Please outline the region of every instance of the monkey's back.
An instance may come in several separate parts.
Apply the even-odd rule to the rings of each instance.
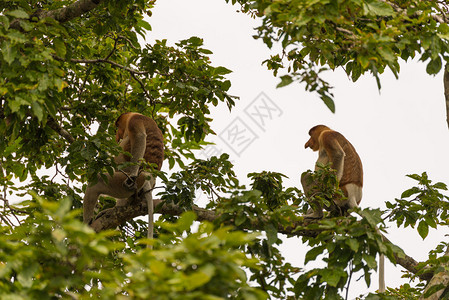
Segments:
[[[134,122],[138,123],[142,122],[144,124],[146,135],[146,147],[144,157],[145,161],[149,163],[156,164],[160,171],[164,157],[164,148],[163,135],[156,123],[153,119],[143,115],[139,114],[134,114],[131,118],[128,123],[130,127]],[[124,151],[130,152],[131,146],[129,140],[124,146]],[[127,162],[131,158],[127,157]]]
[[[164,148],[163,135],[161,131],[153,119],[149,118],[151,125],[147,129],[146,148],[145,152],[144,157],[147,162],[156,164],[158,166],[158,170],[160,170],[162,166],[162,163],[164,159]]]
[[[363,168],[361,160],[353,145],[341,134],[339,132],[333,131],[336,133],[334,135],[340,145],[345,153],[344,164],[344,169],[342,178],[340,181],[340,186],[344,186],[345,184],[352,183],[362,187],[363,185]]]

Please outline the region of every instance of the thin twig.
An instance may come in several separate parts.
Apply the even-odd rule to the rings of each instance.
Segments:
[[[47,123],[47,125],[58,133],[63,137],[70,143],[73,143],[75,140],[71,134],[63,128],[61,126],[56,120],[51,117],[49,117]]]
[[[113,48],[109,54],[104,58],[104,60],[108,60],[113,54],[116,50],[118,42],[118,38],[115,38],[114,40],[114,44]]]
[[[155,103],[155,101],[154,99],[148,92],[143,82],[138,78],[137,77],[135,73],[130,72],[130,73],[134,80],[136,80],[138,82],[147,98],[149,98],[151,106],[152,104],[152,107]]]
[[[71,59],[68,61],[75,63],[95,64],[98,63],[106,63],[127,71],[133,74],[141,75],[145,75],[149,73],[149,71],[139,71],[125,66],[110,60],[106,59]],[[66,60],[56,55],[53,55],[53,58],[59,61],[66,61]]]
[[[346,288],[346,294],[345,299],[347,300],[348,298],[349,292],[349,288],[353,273],[353,263],[351,260],[349,267],[350,269],[348,281]]]
[[[8,218],[3,215],[0,215],[0,217],[4,222],[6,225],[7,225],[11,228],[13,228],[13,226],[11,222]]]

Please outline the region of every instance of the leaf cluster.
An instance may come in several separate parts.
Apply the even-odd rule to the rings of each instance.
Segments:
[[[212,65],[201,38],[193,37],[174,43],[166,40],[138,43],[152,27],[143,18],[151,13],[154,1],[141,0],[105,1],[76,19],[59,14],[56,9],[67,7],[74,1],[4,1],[0,4],[0,183],[3,189],[0,231],[0,299],[66,298],[209,299],[262,299],[271,298],[339,299],[354,274],[361,274],[369,286],[371,271],[376,268],[376,255],[383,253],[392,261],[402,251],[382,239],[383,224],[380,210],[355,210],[356,216],[329,218],[303,225],[301,214],[309,208],[301,191],[294,187],[284,188],[282,174],[274,172],[249,173],[250,189],[240,185],[226,154],[205,160],[196,159],[194,151],[205,145],[205,136],[212,134],[210,108],[222,103],[231,108],[236,98],[229,95],[230,83],[226,78],[230,70]],[[270,47],[279,41],[283,50],[264,62],[268,68],[281,77],[280,87],[296,81],[305,82],[307,90],[316,91],[331,110],[335,110],[330,85],[320,77],[327,67],[332,70],[341,66],[354,81],[368,71],[377,77],[388,68],[398,75],[400,58],[405,60],[420,55],[421,60],[428,61],[427,72],[435,75],[447,58],[447,40],[449,28],[444,21],[445,4],[432,1],[329,0],[231,0],[241,5],[243,11],[263,20],[255,35]],[[120,236],[111,232],[95,233],[79,221],[81,184],[117,169],[112,158],[121,151],[113,139],[115,118],[125,111],[135,111],[153,117],[164,135],[165,155],[170,169],[178,165],[180,169],[169,177],[159,172],[163,189],[159,194],[166,203],[173,203],[187,210],[191,209],[198,191],[207,195],[217,216],[213,224],[205,222],[193,226],[196,217],[190,213],[157,222],[157,239],[144,240],[145,221],[133,220],[122,227],[124,233]],[[447,190],[443,183],[432,184],[425,174],[409,176],[421,185],[406,191],[395,204],[389,203],[390,217],[400,226],[416,226],[424,239],[429,228],[448,224],[447,197],[440,190]],[[279,232],[294,234],[301,231],[314,233],[303,239],[311,247],[306,256],[306,262],[322,260],[326,266],[304,271],[286,263],[278,247],[282,242]],[[334,171],[323,165],[321,171],[307,173],[315,185],[307,198],[330,209],[334,200],[342,196]],[[430,255],[427,269],[420,265],[421,271],[447,271],[447,256],[439,257],[447,245],[442,243]],[[12,191],[22,198],[32,195],[33,200],[17,206],[10,205],[8,199]],[[406,300],[418,292],[405,286],[384,297],[401,294]],[[114,199],[108,198],[100,202],[105,208],[114,205]],[[37,173],[41,168],[53,171],[54,176]],[[32,181],[20,186],[15,179]],[[152,243],[153,251],[143,248]]]
[[[222,194],[239,187],[239,183],[234,172],[232,163],[229,160],[229,154],[223,154],[219,157],[213,156],[206,160],[198,159],[193,160],[189,165],[184,167],[181,171],[173,173],[169,179],[163,176],[163,181],[165,188],[159,194],[166,203],[173,203],[182,207],[191,208],[196,197],[197,190],[205,194],[211,199],[209,206],[213,206],[215,201],[221,199]]]
[[[322,268],[314,268],[300,275],[293,286],[296,295],[306,299],[342,299],[341,293],[345,288],[349,288],[350,280],[353,274],[362,273],[367,286],[370,285],[371,271],[377,269],[376,255],[383,254],[394,262],[394,254],[401,253],[400,249],[389,243],[384,242],[379,230],[383,229],[383,223],[380,210],[356,209],[355,211],[361,219],[352,216],[324,219],[308,225],[308,229],[321,231],[315,238],[302,238],[313,248],[306,253],[305,263],[319,259],[325,262],[326,266]]]
[[[369,300],[397,300],[395,299],[404,300],[412,300],[417,299],[421,296],[424,289],[425,283],[419,283],[416,287],[412,287],[409,283],[405,283],[397,288],[387,288],[386,292],[382,294],[370,294],[364,299]]]
[[[254,37],[261,40],[270,48],[277,43],[281,45],[282,52],[266,60],[267,67],[276,74],[283,72],[279,86],[284,86],[296,81],[305,83],[308,91],[316,91],[329,109],[334,112],[333,96],[327,82],[321,79],[321,74],[328,69],[342,68],[353,81],[358,80],[360,76],[368,72],[374,76],[380,89],[380,76],[388,67],[397,78],[400,68],[399,61],[413,58],[418,56],[421,61],[427,61],[427,74],[437,74],[445,62],[449,61],[448,52],[449,27],[446,12],[448,7],[446,2],[409,0],[392,1],[372,0],[367,1],[355,0],[330,1],[326,0],[284,0],[280,1],[260,0],[227,0],[227,2],[240,3],[243,12],[261,19],[262,24],[256,28],[257,32]]]
[[[115,119],[124,111],[136,111],[154,118],[164,133],[167,157],[171,168],[176,163],[183,165],[183,158],[192,158],[192,150],[199,148],[208,134],[214,134],[210,127],[210,107],[224,102],[229,108],[233,106],[235,97],[229,95],[230,82],[224,77],[231,71],[223,67],[212,66],[208,57],[212,52],[202,47],[202,39],[194,37],[178,42],[172,47],[165,39],[141,46],[138,40],[139,35],[143,36],[151,27],[143,18],[145,14],[150,14],[154,1],[102,1],[98,7],[79,18],[65,20],[55,10],[70,5],[73,1],[40,1],[31,3],[8,1],[0,5],[0,46],[0,74],[0,147],[2,174],[0,184],[12,188],[11,178],[19,178],[22,182],[29,176],[34,176],[39,168],[56,168],[64,172],[69,181],[95,181],[98,174],[110,174],[116,167],[112,158],[120,152],[113,139]],[[53,17],[40,18],[48,13],[54,13]],[[51,182],[41,181],[40,185]]]
[[[325,208],[329,211],[331,216],[342,216],[345,212],[340,207],[335,204],[335,200],[341,199],[345,197],[342,191],[339,187],[339,183],[336,172],[330,165],[325,165],[318,163],[315,171],[308,170],[301,175],[305,178],[305,183],[309,186],[309,190],[306,195],[309,206],[316,210],[317,205]]]
[[[126,297],[141,299],[221,299],[230,297],[234,299],[267,299],[266,294],[259,289],[248,285],[246,275],[242,268],[258,268],[257,259],[247,257],[240,249],[244,245],[252,243],[256,235],[240,232],[231,232],[225,227],[217,230],[209,223],[201,223],[196,232],[186,237],[185,232],[190,230],[195,219],[194,212],[186,213],[175,223],[161,223],[166,232],[154,245],[154,251],[142,249],[131,252],[125,249],[125,243],[110,241],[115,232],[96,233],[76,218],[80,211],[71,210],[71,201],[67,197],[59,203],[49,202],[34,194],[35,201],[23,205],[22,210],[33,211],[33,217],[28,218],[13,229],[1,223],[0,280],[0,298],[5,299],[16,299],[93,298],[119,299]]]
[[[287,298],[292,279],[299,270],[287,262],[278,248],[282,241],[278,232],[280,228],[285,228],[292,225],[294,221],[298,220],[297,209],[289,204],[299,204],[302,200],[302,194],[297,188],[284,188],[282,182],[285,175],[274,172],[263,171],[259,173],[251,173],[247,176],[252,180],[251,189],[247,190],[242,186],[234,189],[228,197],[222,197],[214,206],[209,203],[208,207],[213,207],[219,216],[214,222],[218,227],[222,224],[233,224],[237,230],[246,232],[248,227],[262,231],[266,234],[257,238],[255,242],[246,246],[247,253],[261,261],[257,268],[249,268],[252,274],[250,280],[255,282],[266,292],[274,298],[279,299]]]
[[[426,172],[420,175],[416,174],[408,175],[407,176],[418,182],[418,186],[409,189],[403,192],[400,199],[396,199],[396,203],[386,202],[387,208],[390,209],[389,218],[392,221],[396,221],[396,225],[406,227],[411,226],[413,229],[418,222],[417,231],[424,240],[429,232],[429,227],[437,229],[437,225],[448,225],[449,213],[449,197],[440,191],[447,191],[447,185],[439,181],[433,185]]]

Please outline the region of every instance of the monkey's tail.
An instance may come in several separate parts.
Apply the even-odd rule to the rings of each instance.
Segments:
[[[385,282],[385,258],[384,254],[380,254],[379,257],[379,266],[378,270],[379,276],[379,292],[382,293],[386,291]]]
[[[153,239],[154,225],[154,206],[152,196],[149,196],[147,199],[148,213],[148,229],[147,238],[149,239]],[[148,248],[152,248],[151,245],[148,245]]]

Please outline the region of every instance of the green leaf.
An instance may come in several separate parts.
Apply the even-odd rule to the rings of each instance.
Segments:
[[[364,260],[365,260],[367,264],[370,269],[375,269],[377,266],[376,257],[375,255],[373,256],[367,254],[363,254],[362,256]]]
[[[363,3],[364,14],[366,15],[375,17],[376,16],[393,16],[395,12],[394,11],[392,7],[386,3],[381,1],[371,0],[373,1],[367,1]]]
[[[347,239],[346,241],[345,239],[345,243],[350,247],[352,251],[357,252],[359,248],[359,242],[355,239]]]
[[[169,169],[172,169],[174,167],[175,163],[175,159],[172,157],[170,157],[168,158],[169,162]]]
[[[407,190],[402,193],[401,196],[402,199],[407,198],[413,195],[421,192],[421,190],[419,188],[415,187],[412,188]]]
[[[60,242],[66,238],[67,236],[65,231],[59,228],[57,228],[51,232],[52,237],[57,241]]]
[[[43,117],[43,110],[41,105],[36,101],[34,101],[31,106],[32,106],[32,110],[34,115],[37,117],[39,121],[42,121]]]
[[[64,42],[60,39],[55,39],[54,42],[55,51],[58,56],[63,57],[65,56],[66,52],[66,47]]]
[[[271,246],[275,243],[276,243],[278,239],[277,234],[278,233],[276,229],[273,225],[274,224],[267,224],[266,226],[265,224],[265,229],[267,236],[267,241],[269,246]]]
[[[437,228],[437,224],[435,219],[433,217],[426,215],[424,218],[427,224],[428,225],[433,228],[435,229]]]
[[[64,197],[60,202],[60,204],[56,212],[55,211],[55,216],[59,217],[61,220],[63,219],[65,215],[67,215],[71,208],[72,201],[71,200],[69,197]]]
[[[377,48],[377,52],[380,54],[383,59],[389,62],[395,62],[397,58],[394,52],[387,46],[381,46]]]
[[[276,86],[277,88],[284,87],[292,83],[293,81],[292,77],[288,75],[283,75],[285,76],[281,76],[281,82]]]
[[[15,99],[12,101],[8,102],[8,105],[12,112],[15,112],[19,110],[21,106],[25,106],[29,105],[29,103],[28,101],[24,99],[19,96],[15,96]]]
[[[216,75],[225,75],[231,73],[232,73],[232,71],[224,67],[220,66],[218,67],[213,70],[213,74]]]
[[[3,25],[5,29],[9,29],[9,27],[10,23],[8,17],[4,16],[0,16],[0,21]]]
[[[357,58],[358,61],[363,69],[365,69],[369,67],[370,61],[368,57],[361,55],[360,54]]]
[[[4,41],[2,45],[2,51],[1,51],[4,61],[6,62],[10,65],[14,60],[16,58],[17,52],[13,49],[8,41]]]
[[[142,19],[138,21],[137,24],[138,27],[141,27],[149,31],[153,30],[152,29],[151,25],[147,22],[144,20]]]
[[[12,11],[6,11],[5,14],[17,18],[25,19],[29,18],[29,16],[25,11],[21,10],[14,10]]]
[[[24,269],[19,273],[17,277],[20,284],[25,288],[31,288],[32,285],[34,280],[33,279],[34,275],[35,275],[39,268],[37,263],[32,263],[27,265],[26,265]]]
[[[240,212],[237,216],[235,220],[235,225],[238,226],[242,225],[247,219],[246,214],[245,216],[244,212]]]
[[[347,274],[343,272],[340,271],[342,270],[330,269],[325,269],[320,272],[322,277],[322,279],[323,281],[328,283],[329,286],[335,287],[337,286],[341,278]]]
[[[184,283],[188,290],[192,291],[193,290],[205,284],[210,281],[215,272],[215,268],[212,264],[208,264],[200,269],[199,271],[194,273],[186,278]]]
[[[441,70],[442,66],[442,62],[440,57],[435,58],[437,59],[432,60],[427,64],[426,71],[428,74],[432,74],[430,75],[436,74]]]
[[[446,184],[441,182],[438,182],[434,184],[434,187],[435,189],[448,190],[447,186]]]
[[[192,37],[187,40],[187,41],[192,44],[191,45],[195,47],[199,47],[199,46],[203,45],[203,40],[204,39],[194,36]]]
[[[427,236],[429,231],[429,227],[427,223],[423,220],[421,220],[417,228],[418,232],[423,239],[424,240]]]
[[[321,98],[325,104],[331,111],[333,113],[335,113],[335,104],[333,100],[333,99],[326,95],[322,95]]]
[[[315,260],[318,255],[322,254],[326,247],[325,245],[321,245],[323,246],[318,246],[313,248],[306,253],[305,260],[305,264],[310,261]]]
[[[189,230],[193,223],[196,219],[196,215],[194,212],[190,211],[183,213],[181,217],[178,220],[176,224],[177,224],[178,230],[182,231],[186,231]]]

